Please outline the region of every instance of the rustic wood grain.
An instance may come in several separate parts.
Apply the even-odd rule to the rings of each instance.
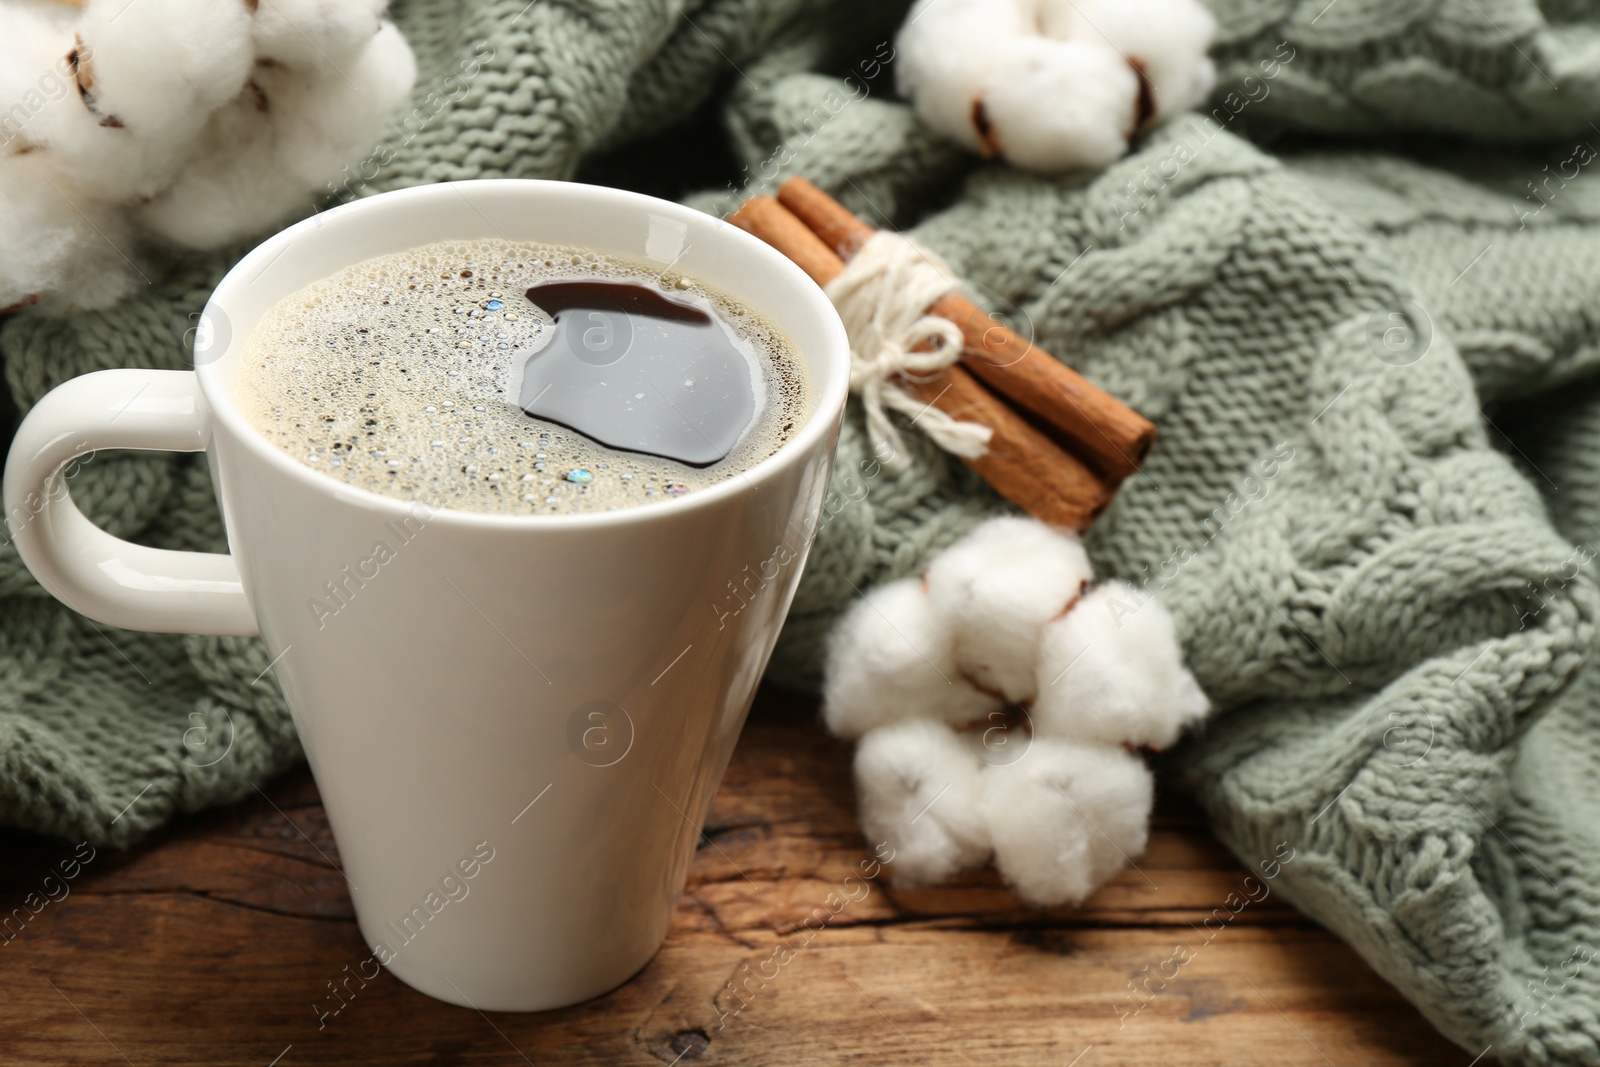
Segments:
[[[848,878],[871,854],[852,821],[847,748],[825,736],[809,702],[764,691],[712,810],[672,932],[658,957],[625,986],[585,1006],[537,1015],[482,1014],[430,1000],[384,974],[366,983],[352,974],[368,953],[358,934],[315,788],[302,770],[234,808],[184,822],[127,855],[101,850],[71,883],[69,896],[46,905],[0,946],[0,1062],[26,1064],[611,1064],[1177,1065],[1468,1065],[1473,1055],[1451,1046],[1343,945],[1272,896],[1246,906],[1207,943],[1198,926],[1240,888],[1247,873],[1212,840],[1193,811],[1176,803],[1160,808],[1148,852],[1079,911],[1030,912],[989,872],[947,888],[906,891]],[[71,844],[9,834],[0,839],[0,907],[17,908],[74,849]],[[1194,952],[1181,966],[1170,962],[1180,942]]]

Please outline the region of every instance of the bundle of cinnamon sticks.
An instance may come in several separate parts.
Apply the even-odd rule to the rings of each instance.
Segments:
[[[957,290],[934,302],[928,312],[958,324],[965,342],[960,361],[935,376],[903,376],[897,383],[924,402],[954,418],[987,426],[993,433],[985,456],[965,461],[1001,495],[1047,524],[1083,531],[1106,509],[1122,480],[1137,471],[1157,436],[1155,425],[977,307]],[[789,257],[820,285],[826,286],[876,231],[809,181],[795,176],[780,187],[777,197],[752,196],[728,219]]]

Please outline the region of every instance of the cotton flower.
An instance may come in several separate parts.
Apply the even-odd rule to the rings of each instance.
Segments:
[[[1126,152],[1131,138],[1146,125],[1199,104],[1215,82],[1214,68],[1205,53],[1216,28],[1213,17],[1195,0],[918,0],[896,40],[898,88],[930,127],[986,156],[1002,156],[1020,167],[1047,172],[1107,165]]]
[[[142,245],[154,238],[202,249],[261,232],[309,211],[346,166],[359,162],[416,79],[414,58],[397,29],[381,20],[382,0],[88,0],[82,5],[0,0],[0,196],[8,209],[0,225],[0,310],[34,302],[53,310],[104,307],[141,282]]]
[[[895,851],[889,867],[895,881],[912,885],[939,881],[990,856],[1002,877],[1032,905],[1078,904],[1143,850],[1152,800],[1152,774],[1128,746],[1165,747],[1210,710],[1206,696],[1183,663],[1173,620],[1156,598],[1115,580],[1094,587],[1090,563],[1078,538],[1029,519],[1005,517],[987,521],[931,561],[923,579],[904,579],[873,591],[846,614],[832,635],[826,670],[824,716],[834,734],[859,739],[854,771],[864,834]],[[1031,732],[1006,730],[1003,760],[983,740],[1002,701],[1014,705],[1011,717],[1031,724]]]

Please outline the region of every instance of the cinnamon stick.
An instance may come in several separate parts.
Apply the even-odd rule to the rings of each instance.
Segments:
[[[1156,438],[1156,427],[1141,415],[990,316],[958,291],[951,291],[928,310],[959,325],[965,341],[963,363],[992,388],[1044,422],[1114,484],[1138,470]],[[779,188],[778,200],[842,258],[851,258],[877,231],[805,178],[792,177]]]
[[[826,287],[844,268],[843,260],[815,233],[801,220],[770,196],[758,195],[749,198],[726,220],[769,244],[799,266],[821,287]]]
[[[1046,435],[1031,425],[958,364],[952,366],[936,379],[925,381],[903,376],[900,383],[910,394],[960,420],[989,426],[993,432],[984,457],[964,461],[999,494],[1048,525],[1084,532],[1103,512],[1115,495],[1115,487]]]
[[[902,376],[898,382],[912,395],[954,418],[988,426],[993,432],[985,456],[964,461],[1004,497],[1047,524],[1083,531],[1102,513],[1114,494],[1114,487],[1078,459],[1034,427],[959,366],[952,365],[940,374],[923,377]],[[818,285],[825,286],[844,269],[844,261],[800,219],[770,196],[751,196],[728,220],[761,239],[798,264]]]

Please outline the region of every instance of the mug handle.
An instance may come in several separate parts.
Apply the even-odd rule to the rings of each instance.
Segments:
[[[89,521],[73,503],[61,472],[75,459],[101,448],[204,452],[210,440],[210,413],[194,372],[134,369],[96,371],[67,381],[47,394],[25,417],[12,444],[4,472],[5,520],[21,559],[44,588],[74,610],[108,625],[134,630],[215,635],[258,636],[259,628],[232,555],[152,549],[112,536]]]

